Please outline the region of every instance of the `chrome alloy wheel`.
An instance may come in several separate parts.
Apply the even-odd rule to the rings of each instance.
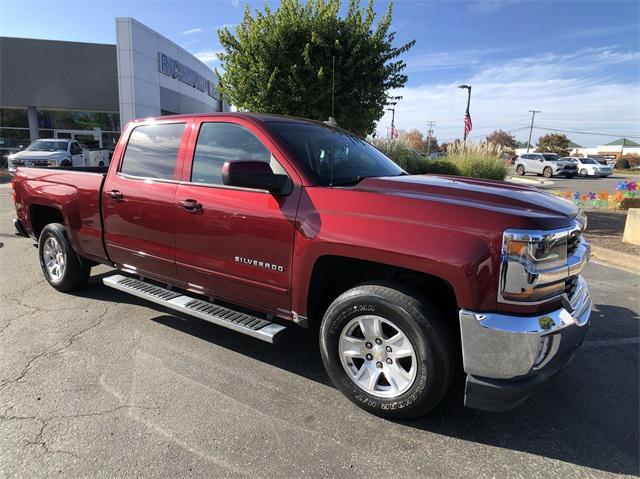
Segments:
[[[54,237],[50,236],[45,241],[43,249],[43,257],[46,269],[51,279],[55,282],[60,281],[64,276],[66,264],[66,257],[64,252],[58,241]]]
[[[393,398],[401,395],[411,388],[416,378],[417,368],[416,354],[413,346],[404,332],[391,322],[379,316],[368,315],[354,318],[344,327],[339,340],[339,354],[342,365],[350,379],[361,389],[371,395],[383,398]]]

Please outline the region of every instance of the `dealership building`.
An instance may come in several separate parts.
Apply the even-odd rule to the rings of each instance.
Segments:
[[[0,151],[8,152],[39,138],[69,138],[105,148],[113,148],[123,126],[132,119],[171,114],[226,111],[228,107],[223,102],[217,90],[217,80],[212,70],[192,54],[148,27],[129,17],[116,18],[116,45],[32,39],[0,37]]]

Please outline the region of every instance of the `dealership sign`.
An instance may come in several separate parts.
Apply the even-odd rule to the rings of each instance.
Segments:
[[[206,92],[211,97],[215,99],[219,99],[215,84],[182,63],[170,57],[163,53],[158,52],[158,68],[161,73],[176,79],[197,89],[202,92]]]

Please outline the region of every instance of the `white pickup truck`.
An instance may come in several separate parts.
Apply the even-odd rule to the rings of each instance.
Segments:
[[[83,149],[76,140],[62,139],[41,139],[33,141],[25,150],[9,155],[8,160],[8,169],[11,174],[15,173],[16,168],[20,166],[35,167],[48,167],[71,166],[75,167],[88,166],[108,166],[110,158],[110,154],[108,150],[104,149],[95,150],[89,149]]]

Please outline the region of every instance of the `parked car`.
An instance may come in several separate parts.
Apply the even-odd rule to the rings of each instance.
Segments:
[[[563,157],[562,161],[571,161],[577,164],[578,174],[583,177],[591,176],[602,177],[610,176],[613,172],[613,168],[608,165],[604,165],[596,160],[591,158],[571,157]]]
[[[447,157],[447,153],[445,152],[433,152],[435,153],[431,153],[428,158],[436,160],[437,159],[443,159]]]
[[[517,174],[522,176],[528,173],[534,173],[549,178],[556,176],[564,176],[568,178],[574,177],[577,173],[577,167],[575,163],[571,161],[566,161],[560,158],[560,156],[554,153],[527,153],[518,157],[515,162]]]
[[[104,264],[119,270],[103,279],[105,285],[162,306],[273,344],[295,324],[318,332],[322,360],[334,386],[359,407],[385,417],[412,417],[424,414],[441,401],[459,368],[466,372],[465,405],[494,412],[517,406],[569,362],[588,330],[591,300],[586,282],[580,275],[589,258],[590,246],[582,235],[586,223],[575,204],[526,186],[448,176],[409,175],[370,144],[341,129],[301,119],[241,112],[167,117],[130,122],[119,139],[110,167],[99,170],[18,168],[13,183],[17,232],[37,240],[42,273],[51,286],[63,293],[84,287],[93,265]]]
[[[77,141],[65,139],[40,139],[32,142],[26,149],[9,155],[8,160],[8,170],[12,175],[18,166],[41,167],[53,167],[108,166],[110,155],[108,150],[104,149],[99,150],[89,149],[83,149]]]

